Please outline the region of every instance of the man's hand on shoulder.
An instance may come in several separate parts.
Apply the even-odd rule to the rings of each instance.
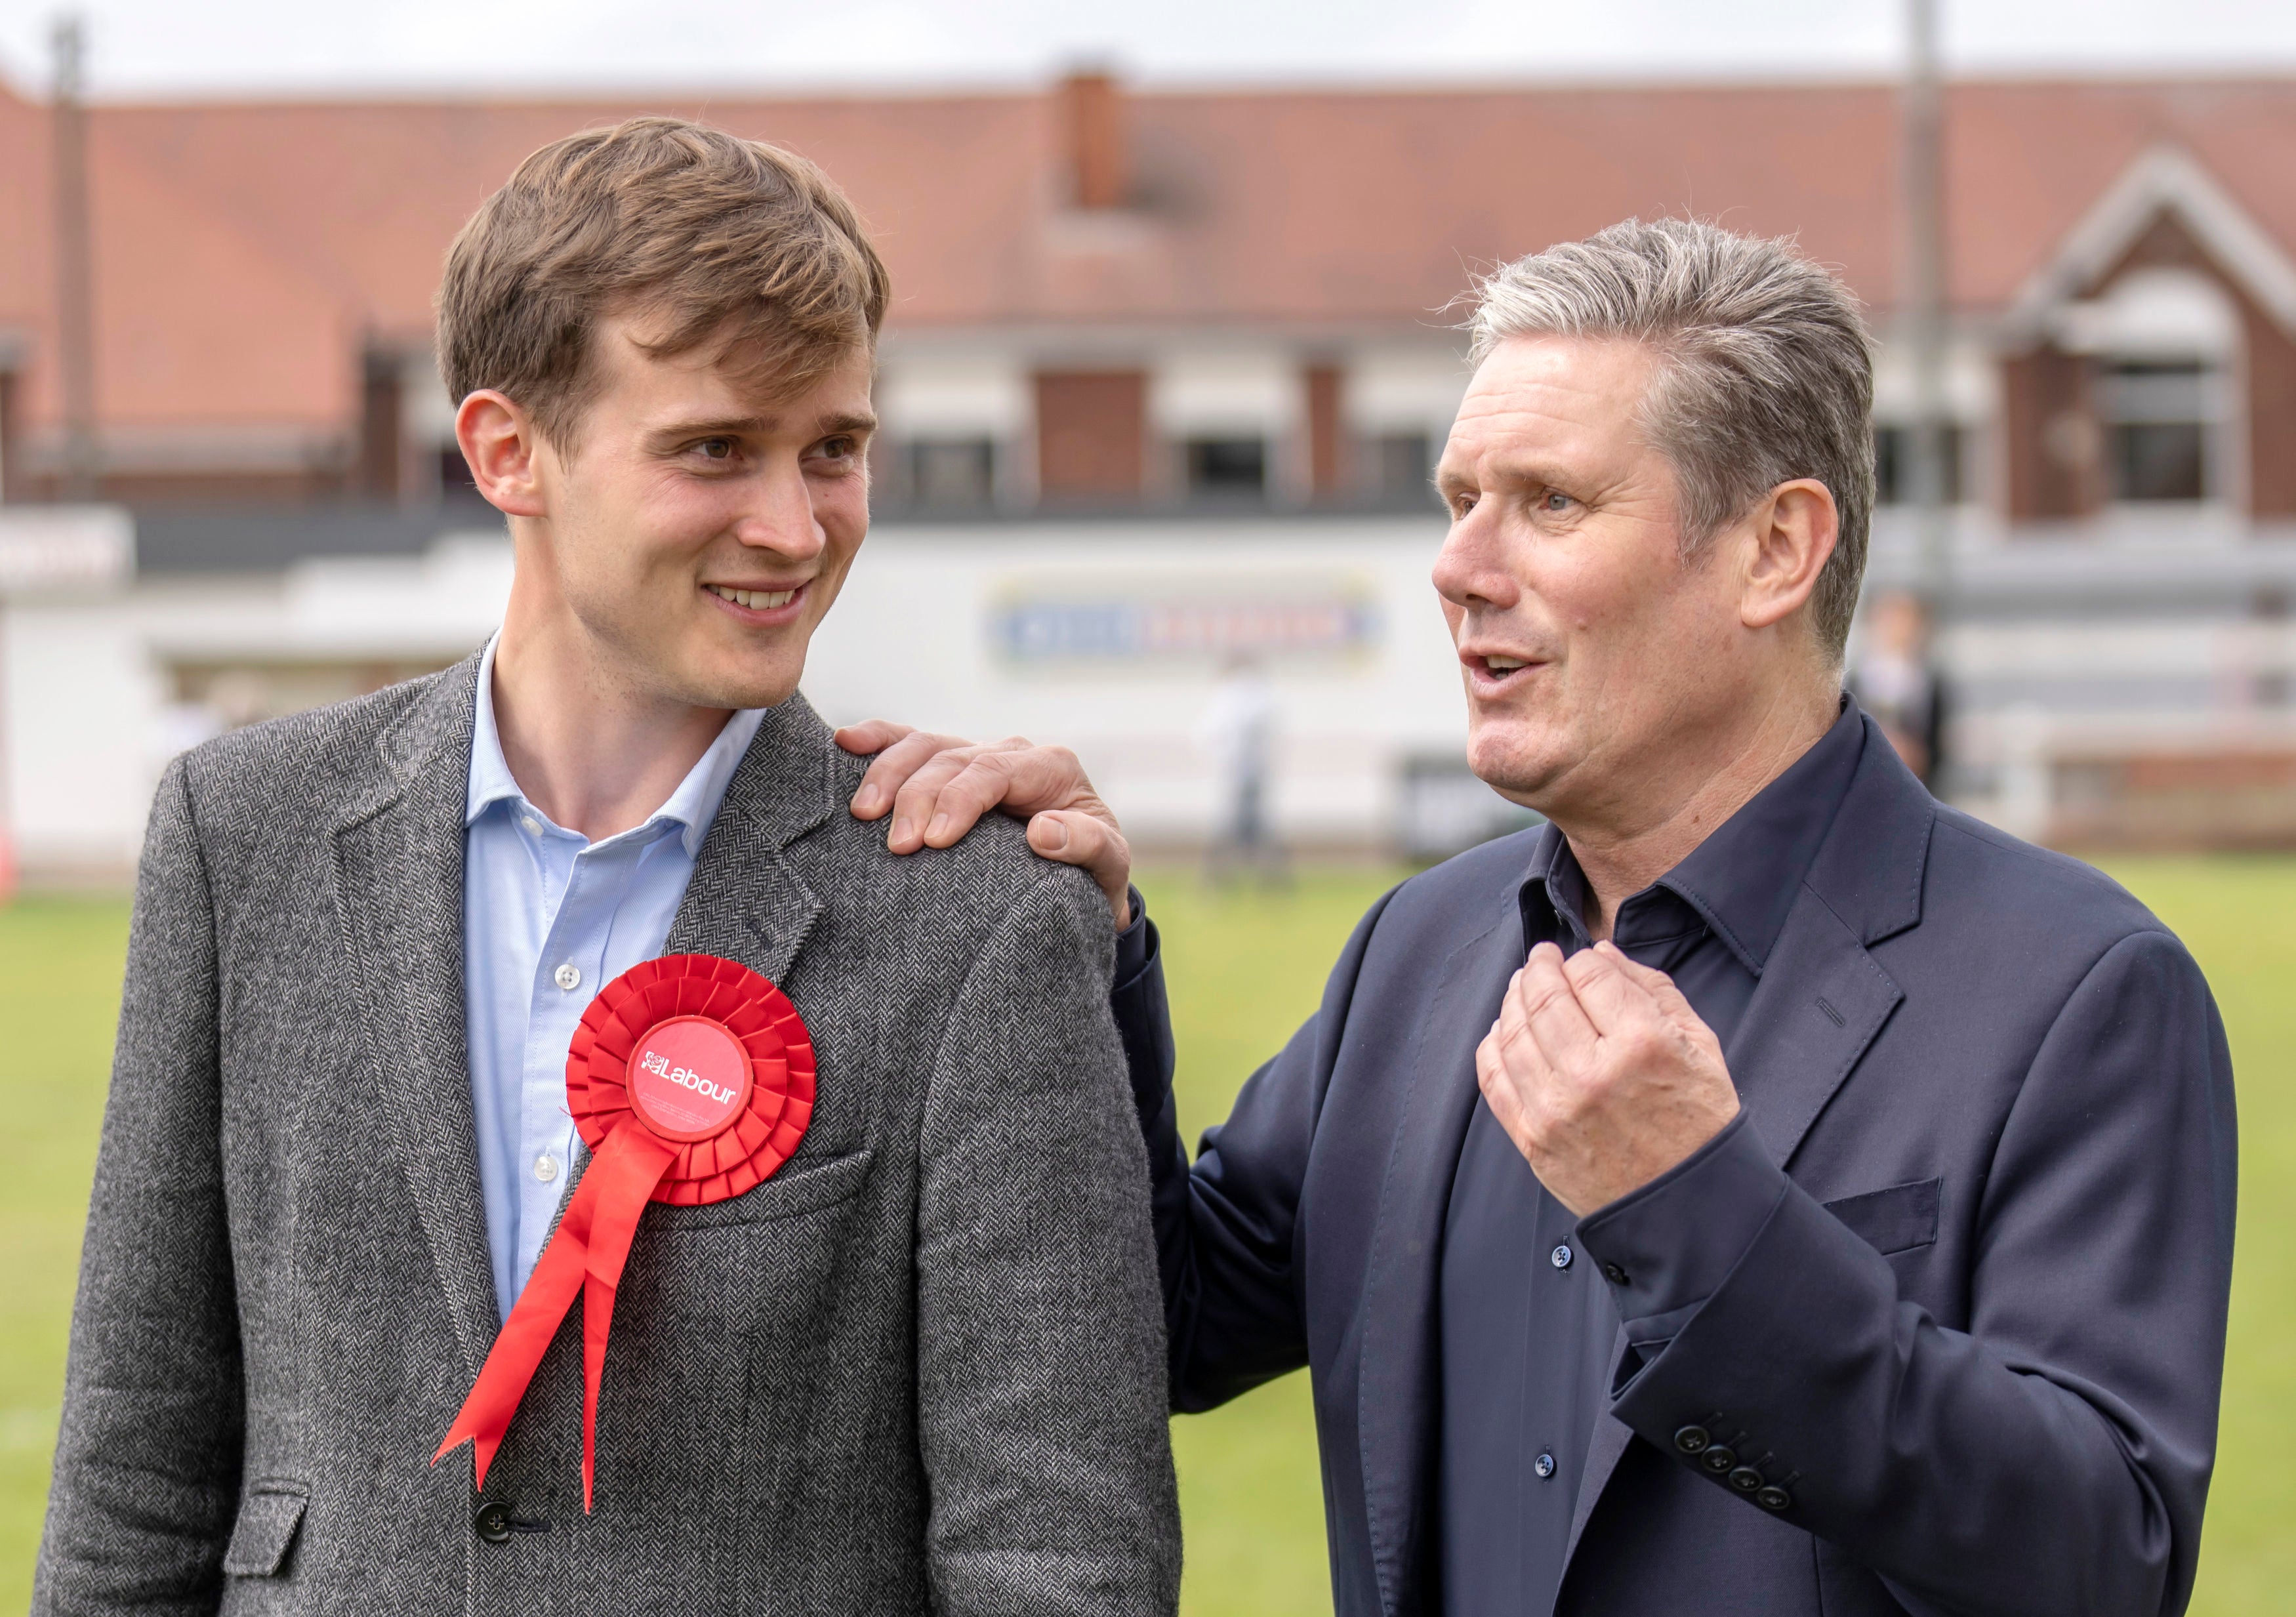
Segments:
[[[1495,1115],[1551,1194],[1581,1218],[1652,1182],[1722,1131],[1738,1112],[1738,1099],[1718,1040],[1665,973],[1636,964],[1607,942],[1565,959],[1554,944],[1538,944],[1509,986],[1500,1016],[1476,1052],[1479,1084]]]
[[[877,719],[836,731],[837,744],[854,754],[875,756],[849,806],[856,817],[868,821],[892,815],[887,847],[897,855],[955,845],[992,808],[1026,820],[1029,845],[1041,857],[1085,868],[1107,897],[1119,931],[1129,923],[1129,847],[1111,810],[1095,791],[1076,755],[1065,747],[1035,745],[1020,737],[984,745]]]

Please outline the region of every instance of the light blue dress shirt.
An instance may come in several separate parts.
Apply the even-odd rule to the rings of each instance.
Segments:
[[[569,1047],[582,1014],[604,982],[662,951],[695,862],[728,784],[763,716],[763,709],[738,711],[665,803],[639,826],[596,843],[556,825],[526,799],[504,761],[491,700],[495,645],[488,644],[480,670],[466,810],[463,928],[467,1038],[475,1109],[479,1168],[498,1308],[505,1319],[534,1267],[566,1189],[579,1141],[567,1104],[566,1066]]]

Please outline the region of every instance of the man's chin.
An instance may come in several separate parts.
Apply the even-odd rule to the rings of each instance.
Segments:
[[[1521,806],[1543,812],[1545,801],[1556,779],[1565,771],[1556,759],[1553,736],[1509,734],[1496,727],[1479,727],[1470,734],[1467,759],[1473,773],[1500,795]]]

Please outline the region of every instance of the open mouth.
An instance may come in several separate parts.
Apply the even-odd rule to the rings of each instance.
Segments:
[[[751,612],[770,612],[789,605],[801,591],[802,586],[781,590],[763,590],[742,589],[713,584],[706,584],[702,587],[709,593],[734,605]]]
[[[1480,694],[1494,694],[1528,677],[1529,671],[1543,665],[1534,660],[1496,653],[1463,653],[1460,660],[1468,672],[1470,685]]]

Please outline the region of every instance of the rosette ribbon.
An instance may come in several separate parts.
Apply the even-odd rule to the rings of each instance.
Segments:
[[[606,984],[585,1012],[570,1047],[567,1069],[569,1107],[592,1157],[432,1464],[466,1441],[473,1443],[477,1483],[483,1480],[529,1383],[578,1293],[583,1298],[585,1395],[582,1470],[586,1513],[591,1508],[599,1395],[617,1287],[643,1211],[649,1200],[690,1207],[742,1194],[770,1176],[793,1153],[809,1122],[815,1094],[815,1057],[807,1030],[793,1005],[775,985],[735,962],[706,955],[680,955],[645,961]]]

